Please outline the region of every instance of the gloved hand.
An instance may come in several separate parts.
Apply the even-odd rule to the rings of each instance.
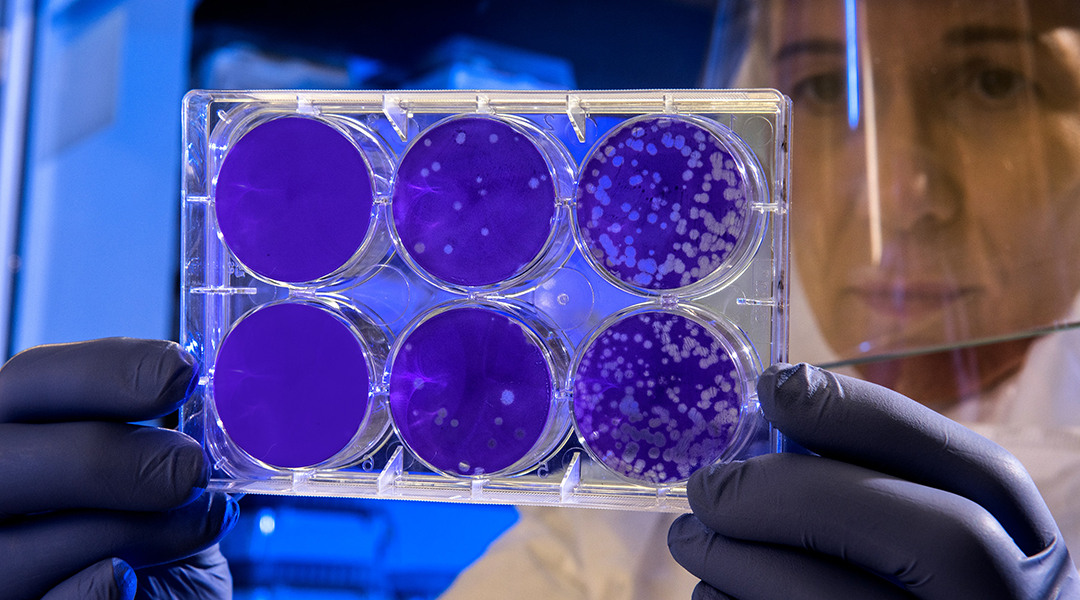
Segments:
[[[182,432],[125,423],[156,418],[174,410],[193,389],[197,370],[191,358],[172,342],[114,338],[81,343],[35,347],[15,356],[0,371],[0,597],[4,600],[133,599],[137,585],[134,569],[172,563],[140,575],[140,597],[182,598],[181,591],[200,590],[199,598],[225,598],[231,596],[231,580],[223,557],[212,547],[235,523],[238,513],[236,502],[221,494],[204,494],[209,474],[200,445]]]
[[[892,390],[804,365],[770,367],[757,382],[763,415],[786,436],[819,455],[775,454],[700,470],[687,483],[692,514],[679,517],[669,530],[669,546],[675,560],[703,581],[695,590],[694,599],[926,599],[1031,600],[1080,598],[1080,579],[1053,518],[1023,466],[1003,448]]]

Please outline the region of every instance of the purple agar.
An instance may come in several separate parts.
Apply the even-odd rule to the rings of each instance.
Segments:
[[[601,332],[581,356],[574,379],[574,416],[580,438],[596,459],[615,472],[638,481],[663,484],[687,479],[696,469],[715,462],[731,444],[740,413],[741,393],[739,369],[723,343],[701,324],[685,316],[667,312],[649,311],[628,315]]]
[[[364,350],[350,329],[326,310],[311,305],[286,303],[265,306],[251,313],[237,323],[224,339],[216,359],[213,382],[214,405],[226,433],[238,447],[252,457],[272,466],[288,468],[310,467],[324,462],[345,449],[361,427],[368,409],[370,391],[368,369]]]
[[[392,418],[402,439],[420,459],[441,472],[469,476],[500,473],[527,457],[544,432],[550,414],[554,388],[551,371],[543,351],[521,322],[486,308],[465,307],[448,310],[426,319],[402,340],[391,369],[389,395]]]
[[[311,282],[332,274],[347,264],[363,245],[371,222],[374,194],[369,169],[359,149],[342,133],[324,122],[302,117],[284,117],[261,123],[242,136],[227,153],[217,177],[215,207],[218,224],[225,243],[240,262],[254,273],[270,280],[289,283]]]
[[[392,210],[394,226],[403,251],[423,270],[441,281],[460,286],[490,286],[520,275],[543,251],[552,230],[556,209],[556,190],[550,166],[540,148],[523,129],[496,118],[471,116],[446,120],[423,132],[411,145],[399,164],[393,188]]]
[[[682,117],[645,117],[631,120],[610,133],[593,150],[582,167],[576,198],[576,220],[582,242],[594,262],[623,284],[645,290],[668,290],[686,287],[709,277],[728,262],[745,235],[749,216],[748,185],[735,157],[716,133],[698,123]]]

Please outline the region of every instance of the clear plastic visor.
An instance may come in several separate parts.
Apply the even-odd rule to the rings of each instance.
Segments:
[[[705,84],[777,88],[793,98],[794,108],[791,241],[798,285],[792,319],[792,356],[834,366],[855,365],[861,374],[935,405],[987,392],[1019,370],[1037,338],[1079,325],[1080,317],[1080,4],[1074,0],[776,0],[747,3],[721,1]],[[800,336],[817,329],[826,349],[812,352]]]

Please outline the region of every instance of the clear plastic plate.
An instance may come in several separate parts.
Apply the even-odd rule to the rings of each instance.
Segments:
[[[772,90],[649,90],[645,91],[190,92],[184,102],[182,343],[202,364],[197,392],[181,409],[181,429],[203,443],[214,464],[211,488],[236,492],[577,506],[670,511],[687,510],[685,481],[699,467],[773,451],[780,442],[760,414],[754,383],[764,366],[786,359],[790,102]]]

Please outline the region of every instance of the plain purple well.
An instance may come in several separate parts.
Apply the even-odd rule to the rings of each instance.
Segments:
[[[254,458],[275,467],[296,468],[318,465],[342,451],[358,431],[365,417],[369,402],[369,377],[364,351],[348,327],[325,310],[306,304],[275,304],[255,311],[236,324],[224,339],[216,359],[213,380],[214,405],[225,432],[238,447]]]
[[[715,462],[729,446],[739,418],[741,402],[738,369],[722,342],[701,324],[682,315],[664,312],[645,312],[628,316],[602,332],[584,352],[574,377],[574,415],[581,439],[604,465],[621,475],[645,482],[664,483],[686,480],[696,469]]]
[[[553,389],[552,376],[543,352],[521,323],[495,311],[482,308],[468,307],[453,309],[433,316],[411,332],[394,358],[389,387],[391,412],[399,434],[413,452],[430,465],[443,472],[468,476],[496,473],[512,466],[527,455],[543,433],[551,407]]]
[[[556,203],[556,192],[549,165],[540,149],[526,134],[498,119],[483,117],[465,117],[448,120],[425,131],[412,143],[402,159],[395,179],[392,204],[394,225],[403,250],[427,273],[445,282],[465,286],[484,286],[496,284],[519,275],[543,250],[551,232]]]
[[[227,153],[217,178],[215,204],[217,222],[226,244],[240,262],[255,273],[271,280],[289,283],[306,283],[330,275],[346,264],[362,246],[370,225],[374,195],[369,170],[358,148],[343,134],[324,122],[302,117],[284,117],[259,124],[240,138]]]
[[[714,133],[694,122],[678,117],[654,117],[632,120],[612,132],[597,145],[583,165],[576,195],[576,219],[582,240],[593,259],[617,279],[630,286],[650,290],[666,290],[686,287],[710,276],[726,263],[744,236],[749,213],[746,182],[728,148]]]

